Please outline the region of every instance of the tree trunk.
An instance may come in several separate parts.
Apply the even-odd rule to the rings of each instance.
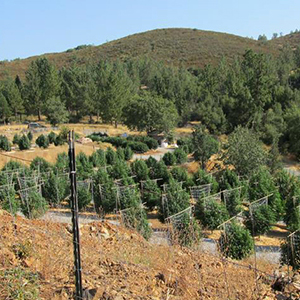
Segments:
[[[41,121],[41,111],[39,107],[38,112],[38,121]]]
[[[202,170],[205,170],[205,165],[204,160],[201,160],[201,166]]]
[[[118,122],[116,120],[115,122],[115,128],[119,127],[118,126]]]

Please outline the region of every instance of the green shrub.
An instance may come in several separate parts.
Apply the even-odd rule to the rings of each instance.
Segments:
[[[177,140],[177,145],[183,148],[184,151],[188,154],[193,152],[194,150],[194,148],[192,138],[181,138]]]
[[[187,213],[186,213],[181,216],[180,222],[174,224],[173,228],[174,232],[173,239],[174,240],[179,243],[179,245],[186,247],[189,247],[199,243],[201,239],[202,235],[201,228],[195,219],[192,217]]]
[[[13,144],[16,145],[19,143],[20,135],[16,134],[15,134],[13,138]]]
[[[300,206],[296,207],[291,211],[289,211],[289,219],[287,225],[288,230],[292,232],[293,232],[300,229],[300,216],[299,207]]]
[[[124,225],[129,228],[130,228],[137,230],[147,241],[151,236],[152,231],[147,219],[147,215],[145,211],[145,210],[138,206],[133,206],[135,207],[131,207],[125,212],[126,216]]]
[[[111,143],[112,145],[116,147],[120,147],[125,148],[127,146],[127,142],[125,138],[121,137],[105,137],[101,139],[103,140],[102,141],[107,143]]]
[[[188,174],[188,173],[186,170],[186,169],[179,167],[174,167],[173,169],[172,167],[171,173],[172,177],[177,181],[182,183],[183,188],[187,188],[193,185],[193,181],[192,180]]]
[[[276,215],[276,221],[282,218],[284,211],[284,203],[283,203],[277,188],[273,177],[268,170],[264,167],[260,167],[257,172],[252,174],[249,181],[249,198],[251,202],[271,194],[273,195],[268,198],[268,203]]]
[[[229,215],[223,203],[220,203],[215,200],[211,199],[205,201],[201,199],[197,202],[195,214],[197,218],[205,228],[207,228],[211,230],[215,230],[220,225],[224,222],[229,219]]]
[[[70,130],[67,126],[62,126],[60,129],[60,131],[58,137],[59,135],[61,139],[66,143],[68,141],[68,137]],[[75,139],[79,138],[78,137],[78,134],[75,133]]]
[[[90,138],[93,142],[101,142],[102,141],[102,137],[92,134],[93,135],[89,135],[86,137]]]
[[[280,260],[282,264],[286,264],[287,265],[292,266],[293,270],[299,270],[300,268],[300,232],[296,232],[293,236],[286,239],[281,245],[281,256]]]
[[[145,161],[141,160],[136,160],[131,164],[131,168],[133,175],[137,176],[134,178],[136,182],[140,182],[142,180],[147,180],[149,177],[149,170],[147,165]]]
[[[45,200],[40,193],[32,189],[28,191],[28,194],[25,200],[21,202],[21,210],[25,217],[33,219],[41,217],[46,212],[47,208],[47,204]]]
[[[52,171],[50,175],[48,178],[45,182],[42,188],[42,192],[43,196],[51,206],[55,206],[65,199],[70,193],[70,188],[68,178],[67,176],[58,176],[53,172]]]
[[[158,161],[160,162],[156,162],[154,166],[150,169],[150,178],[153,179],[161,179],[159,182],[160,185],[169,182],[169,181],[171,177],[167,167],[163,161]]]
[[[21,163],[20,162],[11,160],[12,161],[7,162],[4,166],[1,171],[11,171],[21,169],[23,168],[26,169],[26,166]]]
[[[149,169],[152,169],[156,167],[158,163],[158,161],[154,158],[151,156],[146,160],[146,163]]]
[[[163,159],[164,163],[168,166],[172,166],[172,165],[176,164],[176,157],[173,153],[169,152],[168,152],[164,154]]]
[[[92,163],[93,167],[104,167],[106,165],[105,152],[103,150],[99,149],[97,151],[92,153],[93,154],[89,157],[89,161]]]
[[[31,142],[33,138],[33,135],[31,131],[30,130],[27,134],[28,140]]]
[[[231,223],[226,225],[225,233],[223,231],[219,240],[219,246],[221,251],[225,257],[229,257],[233,259],[240,260],[249,256],[253,252],[254,248],[254,243],[249,231],[236,223]]]
[[[119,203],[118,208],[122,210],[125,209],[135,207],[140,207],[141,203],[140,194],[138,189],[137,188],[129,187],[129,188],[124,190],[122,194],[123,195],[119,195]]]
[[[138,153],[144,153],[148,151],[149,151],[149,149],[147,145],[147,144],[140,142],[128,142],[128,146],[131,148],[133,152]]]
[[[242,211],[242,203],[240,190],[235,190],[231,191],[229,190],[226,197],[225,194],[223,194],[224,198],[224,204],[226,204],[226,208],[229,213],[229,214],[231,217],[236,215],[240,212]]]
[[[26,135],[22,135],[22,136],[19,140],[19,141],[18,145],[20,150],[25,150],[30,149],[31,145],[30,141]]]
[[[18,267],[13,267],[15,268],[0,271],[0,285],[1,295],[2,299],[7,299],[30,300],[36,300],[40,299],[39,292],[40,283],[39,282],[39,278],[37,274],[32,272],[29,270]]]
[[[251,211],[246,211],[245,214],[245,221],[244,223],[246,227],[252,234],[256,235],[260,235],[264,234],[270,230],[271,228],[271,224],[276,222],[276,217],[274,213],[271,208],[267,205],[259,205],[261,206],[255,208],[252,212],[252,218],[250,212]]]
[[[105,156],[107,164],[112,165],[116,162],[118,158],[116,153],[113,149],[109,147],[106,151]]]
[[[10,172],[11,171],[17,171],[21,173],[23,177],[26,177],[31,176],[29,168],[25,165],[20,163],[21,162],[11,160],[5,164],[1,171],[9,171],[12,175],[12,178],[10,178],[15,186],[15,187],[19,187],[18,176],[19,175],[15,172]],[[0,171],[0,184],[3,185],[9,184],[10,182],[7,177],[5,173],[1,173]]]
[[[168,217],[173,215],[185,209],[190,206],[190,197],[188,193],[184,190],[183,190],[181,186],[178,182],[173,179],[170,179],[169,184],[167,188],[165,200],[160,202],[159,204],[159,208],[158,212],[160,221],[163,221]]]
[[[50,171],[52,166],[51,165],[50,163],[45,160],[46,159],[39,157],[35,157],[37,158],[34,158],[30,165],[30,169],[33,170],[40,171],[38,172],[44,173]]]
[[[3,135],[0,135],[0,149],[4,150],[5,151],[11,151],[11,145],[7,137]]]
[[[66,152],[62,152],[63,153],[59,153],[57,156],[56,162],[54,167],[59,171],[62,172],[67,171],[69,168],[69,158]]]
[[[15,215],[17,212],[19,208],[19,202],[16,198],[16,194],[15,190],[13,186],[9,187],[4,188],[6,189],[0,189],[0,204],[1,208],[7,211],[13,215]]]
[[[78,202],[78,206],[79,210],[81,210],[90,204],[92,199],[92,196],[90,192],[86,187],[82,186],[80,187],[78,187],[77,192]]]
[[[57,137],[57,136],[52,130],[48,135],[49,142],[50,144],[54,144]]]
[[[187,160],[187,156],[186,152],[181,149],[182,148],[178,148],[172,153],[175,155],[176,159],[176,163],[178,164],[182,164],[186,162]]]
[[[116,207],[117,189],[116,191],[115,186],[113,180],[109,177],[107,172],[103,169],[99,169],[95,175],[94,174],[93,179],[94,189],[93,187],[94,194],[94,198],[96,209],[98,212],[102,211],[105,213],[109,213],[113,212]]]
[[[151,180],[147,180],[141,184],[143,185],[142,192],[142,203],[146,203],[146,206],[150,211],[154,209],[158,205],[161,200],[161,191],[156,182]]]
[[[125,148],[124,149],[124,153],[125,159],[126,161],[131,160],[133,156],[133,152],[131,148],[128,146]]]
[[[132,141],[145,143],[148,147],[150,149],[157,149],[158,147],[158,142],[154,139],[150,137],[146,136],[130,136],[126,139],[129,141]]]
[[[278,187],[281,198],[284,202],[285,206],[285,210],[283,219],[287,226],[289,230],[293,231],[300,228],[299,224],[300,220],[299,211],[297,207],[300,205],[300,183],[299,178],[290,174],[286,171],[282,170],[276,174],[276,179],[275,183]]]
[[[76,157],[76,168],[77,178],[81,180],[90,178],[93,172],[93,166],[88,157],[84,152],[79,152],[79,153]]]
[[[118,147],[116,152],[117,154],[118,159],[123,160],[125,160],[125,156],[124,149],[120,147]]]
[[[130,170],[126,162],[121,160],[117,159],[115,163],[113,164],[112,168],[109,169],[109,173],[112,178],[117,179],[127,179],[130,174]]]
[[[42,134],[36,139],[36,143],[40,148],[44,148],[44,149],[49,147],[49,141],[48,136],[47,136],[43,134]]]
[[[64,145],[66,142],[63,138],[62,136],[58,135],[57,135],[54,141],[54,145],[57,146]]]
[[[204,170],[200,168],[199,168],[197,172],[193,174],[193,180],[195,185],[198,185],[211,184],[211,193],[215,193],[217,192],[219,188],[218,183],[215,178],[215,177],[210,174],[209,174]]]
[[[221,172],[220,173],[218,177],[219,190],[221,191],[224,190],[228,190],[241,186],[241,183],[238,176],[236,172],[227,168]]]

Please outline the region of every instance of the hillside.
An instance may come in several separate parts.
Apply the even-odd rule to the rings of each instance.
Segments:
[[[173,28],[171,29],[158,29],[132,35],[97,46],[84,47],[78,50],[71,50],[60,53],[51,53],[44,55],[59,68],[63,66],[67,66],[73,63],[82,64],[89,61],[97,61],[101,58],[106,59],[119,59],[123,60],[143,56],[148,56],[156,60],[175,65],[182,65],[186,67],[197,66],[201,67],[207,64],[217,64],[223,56],[230,62],[237,55],[242,55],[246,49],[252,49],[258,52],[270,53],[274,54],[278,53],[278,45],[272,42],[264,43],[251,39],[230,34],[192,29]],[[36,56],[25,59],[0,63],[0,80],[9,75],[15,77],[18,73],[22,78],[31,61],[37,58]],[[283,37],[277,40],[283,41]]]
[[[296,47],[300,46],[300,32],[296,32],[298,33],[293,33],[274,39],[269,41],[268,43],[274,47],[276,47],[280,49],[286,44],[289,44],[295,51]]]
[[[84,288],[91,289],[96,289],[96,295],[94,299],[107,300],[119,300],[202,299],[228,299],[229,294],[231,299],[285,299],[283,295],[279,295],[271,290],[272,277],[266,274],[272,273],[272,265],[268,264],[260,265],[263,269],[255,280],[254,273],[247,263],[242,267],[234,263],[222,261],[220,257],[207,254],[201,251],[195,251],[174,246],[160,246],[149,243],[132,231],[103,222],[95,222],[81,226],[81,244],[83,279]],[[1,247],[0,258],[0,299],[26,299],[19,296],[26,291],[28,299],[45,299],[62,300],[73,299],[72,292],[74,291],[72,237],[70,225],[60,224],[38,220],[25,220],[18,216],[15,220],[9,214],[0,210],[0,226],[1,230],[0,243]]]

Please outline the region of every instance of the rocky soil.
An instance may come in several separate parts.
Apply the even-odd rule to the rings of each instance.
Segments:
[[[292,294],[292,299],[299,299],[299,293],[298,274],[289,274],[290,284],[286,273],[275,274],[277,279],[273,277],[274,273],[274,265],[260,263],[260,272],[255,272],[245,261],[243,266],[203,252],[172,246],[152,245],[134,232],[105,222],[96,222],[81,225],[82,277],[86,295],[93,294],[96,300],[129,300],[138,299],[142,300],[183,299],[285,299]],[[20,299],[72,299],[74,290],[72,236],[72,230],[70,225],[53,223],[41,220],[26,220],[20,217],[14,218],[5,212],[0,211],[0,299],[14,299],[16,291],[24,289],[28,293],[38,293],[40,298],[16,298]],[[18,270],[23,274],[32,274],[37,278],[35,282],[28,280],[26,276],[6,276],[13,270]],[[273,290],[272,285],[279,291]],[[90,295],[87,299],[93,299]]]

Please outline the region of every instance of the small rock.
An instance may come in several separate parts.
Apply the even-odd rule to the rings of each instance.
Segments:
[[[159,273],[154,277],[157,278],[159,280],[164,281],[162,282],[166,282],[164,274],[160,273]]]
[[[113,300],[113,298],[105,291],[104,291],[100,299],[98,300]]]
[[[66,227],[66,229],[69,233],[73,233],[73,229],[71,225],[69,223]]]
[[[97,292],[97,289],[87,289],[83,291],[83,299],[87,300],[91,300],[94,299],[95,296]]]
[[[103,227],[102,227],[100,231],[100,237],[101,235],[104,239],[108,239],[110,236],[110,235],[107,229]]]

